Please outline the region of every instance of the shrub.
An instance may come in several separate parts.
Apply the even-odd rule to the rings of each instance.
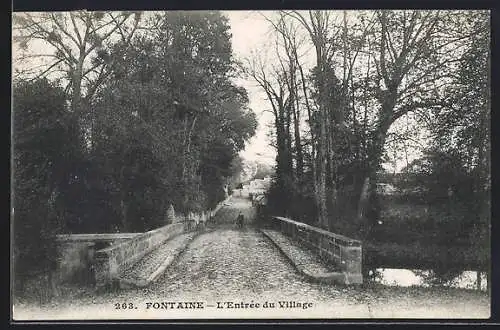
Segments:
[[[71,129],[69,113],[66,111],[64,93],[59,87],[53,85],[44,79],[31,82],[16,82],[14,88],[14,105],[13,109],[14,121],[14,150],[13,214],[14,271],[16,282],[15,291],[22,290],[26,278],[44,272],[49,272],[55,267],[56,251],[53,236],[58,232],[62,231],[64,224],[62,220],[64,214],[61,196],[61,192],[70,175],[69,161],[72,157],[73,151],[67,141],[75,140],[75,130]]]

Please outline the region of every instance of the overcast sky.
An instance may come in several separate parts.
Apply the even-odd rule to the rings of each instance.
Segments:
[[[224,11],[229,19],[231,27],[233,51],[236,58],[241,60],[247,57],[251,56],[252,51],[262,47],[268,40],[269,25],[259,13],[254,11]],[[251,140],[247,145],[244,151],[241,152],[241,156],[249,160],[256,160],[268,163],[274,163],[275,159],[275,149],[269,145],[270,141],[268,137],[269,129],[267,126],[272,123],[272,114],[262,110],[270,108],[269,104],[260,88],[251,80],[242,78],[237,81],[238,84],[244,86],[248,91],[250,102],[249,107],[256,113],[259,123],[256,135]]]

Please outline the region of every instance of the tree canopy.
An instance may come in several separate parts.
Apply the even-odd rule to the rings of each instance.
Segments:
[[[248,97],[245,89],[233,83],[234,64],[228,21],[220,12],[160,12],[144,17],[138,13],[100,13],[78,12],[50,14],[15,14],[15,24],[23,34],[16,39],[29,53],[31,40],[40,39],[52,45],[57,65],[49,66],[34,73],[18,72],[14,98],[15,146],[15,225],[20,235],[16,242],[20,255],[32,253],[34,246],[25,242],[39,229],[54,220],[58,225],[46,229],[50,235],[66,232],[141,232],[167,224],[166,213],[171,204],[177,212],[206,211],[223,199],[228,184],[240,169],[236,165],[239,152],[254,133],[257,125],[255,114],[248,106]],[[65,80],[56,79],[59,70],[68,74]],[[38,202],[30,203],[32,197]]]
[[[397,148],[419,139],[416,133],[426,131],[440,153],[455,154],[460,159],[456,168],[480,168],[483,185],[488,181],[487,166],[488,143],[489,82],[488,74],[489,20],[487,11],[420,10],[328,11],[319,10],[301,11],[285,10],[265,16],[273,32],[271,41],[273,60],[266,62],[257,57],[249,58],[245,67],[247,73],[258,83],[273,109],[277,168],[274,199],[270,199],[269,207],[276,206],[276,213],[286,211],[321,227],[362,238],[368,237],[371,229],[380,217],[380,206],[377,189],[382,166],[392,154],[389,145],[397,154]],[[300,210],[289,210],[291,205],[309,205],[307,215]],[[411,119],[414,126],[405,125]],[[404,126],[404,133],[397,130]]]

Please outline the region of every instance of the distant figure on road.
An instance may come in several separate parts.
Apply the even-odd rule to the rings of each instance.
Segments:
[[[244,217],[241,211],[240,211],[236,220],[237,225],[239,228],[243,228],[244,221]]]

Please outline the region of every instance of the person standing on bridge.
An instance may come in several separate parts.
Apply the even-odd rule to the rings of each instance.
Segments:
[[[244,222],[244,217],[241,211],[240,211],[236,220],[236,222],[239,228],[243,228]]]

